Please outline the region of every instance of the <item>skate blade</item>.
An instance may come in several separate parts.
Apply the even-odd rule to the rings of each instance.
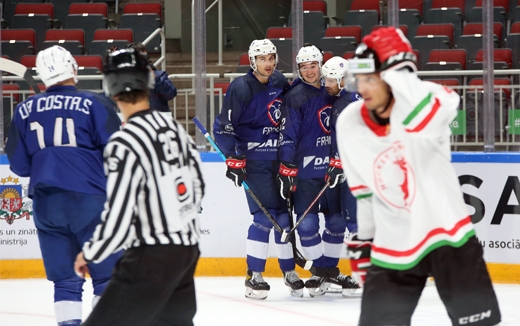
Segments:
[[[293,289],[289,288],[291,296],[296,297],[301,297],[299,298],[303,297],[304,293],[303,292],[303,288],[301,289]]]
[[[326,292],[329,287],[330,289],[330,283],[324,282],[320,287],[316,288],[307,288],[309,293],[310,297],[323,296]]]
[[[428,277],[426,282],[425,286],[435,286],[435,281],[433,277]]]
[[[245,297],[257,300],[264,300],[267,298],[268,294],[268,290],[255,290],[246,287]]]
[[[363,289],[362,288],[354,289],[345,288],[343,289],[342,290],[342,296],[345,297],[361,297],[363,293]]]

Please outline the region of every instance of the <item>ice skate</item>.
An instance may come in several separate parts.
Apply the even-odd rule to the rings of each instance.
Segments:
[[[428,277],[426,281],[425,286],[435,286],[435,282],[434,278],[430,276],[431,277]]]
[[[327,283],[325,278],[319,276],[313,275],[305,282],[305,286],[308,290],[311,297],[320,296],[324,295],[327,288],[329,284]]]
[[[344,297],[362,296],[362,289],[356,281],[351,277],[345,274],[339,273],[337,277],[328,277],[329,285],[329,289],[328,287],[327,292],[339,293],[340,291]]]
[[[246,288],[245,297],[254,299],[263,300],[267,298],[270,287],[267,282],[265,282],[260,272],[254,272],[248,269],[246,278],[245,283]]]
[[[305,286],[303,281],[298,277],[297,273],[293,270],[289,271],[283,272],[285,285],[289,287],[291,296],[298,297],[303,297],[303,289]]]

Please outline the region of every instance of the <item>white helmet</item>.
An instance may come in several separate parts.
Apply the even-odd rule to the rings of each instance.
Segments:
[[[62,47],[56,45],[39,52],[36,59],[36,72],[47,88],[61,82],[73,78],[75,83],[77,83],[76,73],[78,69],[77,61],[72,57],[71,53]]]
[[[348,66],[348,61],[340,56],[336,56],[331,58],[323,65],[322,70],[322,76],[325,78],[332,78],[336,79],[339,88],[341,83],[347,72]]]
[[[256,63],[256,56],[262,55],[273,54],[275,55],[275,61],[277,66],[278,61],[278,57],[277,50],[276,46],[268,39],[264,39],[260,40],[254,40],[250,45],[248,52],[249,59],[251,68],[255,71],[257,70]]]
[[[323,59],[323,55],[321,51],[316,46],[312,45],[308,46],[301,47],[296,57],[296,61],[298,69],[298,75],[303,82],[303,78],[300,72],[299,66],[301,63],[310,62],[318,62],[321,71],[321,67]]]

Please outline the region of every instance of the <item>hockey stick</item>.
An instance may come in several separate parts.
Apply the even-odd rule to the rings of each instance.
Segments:
[[[309,212],[319,199],[329,186],[330,184],[330,179],[328,179],[326,183],[306,210],[302,215],[294,226],[287,233],[284,229],[281,237],[281,241],[283,242],[287,242],[288,237],[292,234],[293,234],[296,229],[302,222]]]
[[[242,184],[246,191],[251,197],[274,226],[275,230],[282,234],[285,232],[280,226],[278,222],[274,218],[270,212],[269,212],[250,188],[247,183],[248,182],[243,181]],[[192,120],[200,131],[219,155],[224,161],[227,159],[211,136],[204,127],[198,119],[195,116]],[[291,242],[293,249],[294,258],[297,265],[306,270],[309,270],[312,266],[312,261],[307,261],[301,253],[296,249],[295,243]]]
[[[33,89],[36,94],[40,93],[40,90],[36,82],[33,77],[30,73],[28,69],[23,65],[14,61],[3,58],[0,58],[0,70],[3,71],[8,72],[24,79]]]

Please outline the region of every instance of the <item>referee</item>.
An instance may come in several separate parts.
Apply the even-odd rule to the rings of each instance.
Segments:
[[[89,262],[99,263],[111,254],[123,248],[127,249],[117,264],[107,288],[83,326],[174,325],[193,325],[193,318],[196,312],[196,302],[193,276],[199,255],[198,242],[200,234],[198,214],[204,190],[200,158],[192,140],[180,124],[149,107],[147,90],[153,87],[154,76],[148,61],[132,48],[109,53],[103,71],[105,92],[115,100],[126,122],[124,129],[113,134],[104,152],[105,172],[107,176],[107,199],[102,217],[102,223],[98,225],[92,239],[84,244],[82,252],[77,256],[74,268],[77,274],[84,277]]]

